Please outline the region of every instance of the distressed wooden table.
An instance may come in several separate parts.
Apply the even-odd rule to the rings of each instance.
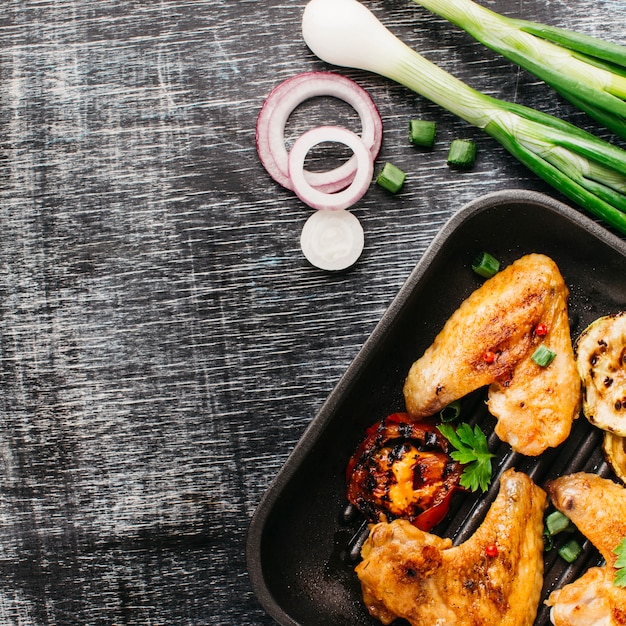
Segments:
[[[128,0],[5,0],[0,18],[0,114],[1,144],[0,347],[2,387],[0,421],[0,621],[4,624],[272,624],[255,599],[246,574],[245,536],[255,506],[297,441],[439,229],[465,203],[487,192],[517,187],[553,192],[484,134],[401,87],[364,72],[344,71],[369,91],[380,110],[386,131],[378,165],[389,159],[409,173],[403,192],[395,197],[374,186],[353,210],[363,224],[367,247],[352,270],[335,276],[311,267],[299,251],[299,233],[311,210],[268,177],[255,154],[254,122],[266,94],[280,81],[305,70],[330,69],[311,54],[299,34],[304,0]],[[367,3],[392,30],[434,62],[484,92],[544,110],[595,131],[592,123],[536,80],[408,0],[374,0]],[[626,4],[623,0],[489,0],[486,4],[499,11],[578,30],[625,43]],[[473,171],[452,171],[444,164],[450,140],[462,136],[477,140],[479,155]],[[409,118],[426,117],[438,122],[438,141],[433,152],[419,152],[407,143]],[[319,111],[314,109],[289,123],[294,137]]]

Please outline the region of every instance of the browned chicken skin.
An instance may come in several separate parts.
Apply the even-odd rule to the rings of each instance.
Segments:
[[[515,450],[530,456],[535,456],[563,442],[569,435],[573,421],[579,415],[581,400],[581,386],[575,363],[569,327],[567,308],[568,289],[555,263],[545,255],[529,254],[519,259],[488,280],[467,298],[449,319],[423,356],[412,365],[404,385],[404,393],[407,410],[415,420],[434,414],[451,402],[483,386],[489,385],[488,404],[490,411],[498,420],[495,432]],[[540,367],[530,358],[541,343],[556,353],[556,358],[546,367]],[[484,358],[487,351],[494,356],[492,363]],[[539,324],[547,334],[537,332]]]
[[[558,478],[547,485],[548,493],[556,508],[568,516],[583,534],[592,542],[606,561],[606,565],[589,569],[581,578],[552,593],[546,603],[552,607],[551,620],[557,626],[589,626],[596,623],[605,626],[626,626],[626,589],[614,585],[616,555],[612,552],[626,535],[626,489],[612,481],[590,473],[580,472]]]
[[[362,551],[363,560],[356,568],[368,610],[385,625],[400,616],[415,626],[531,626],[535,619],[543,581],[543,514],[546,502],[546,494],[525,474],[509,470],[502,475],[499,493],[480,527],[468,541],[455,547],[450,539],[438,537],[420,530],[403,520],[374,525]]]

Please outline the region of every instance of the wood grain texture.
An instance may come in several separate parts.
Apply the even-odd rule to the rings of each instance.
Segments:
[[[277,82],[305,70],[328,69],[310,53],[300,38],[301,0],[127,0],[5,0],[0,18],[0,379],[0,621],[5,624],[204,624],[231,626],[273,623],[258,605],[247,580],[244,549],[247,524],[265,489],[442,224],[468,201],[488,191],[516,187],[550,191],[489,138],[401,87],[362,72],[345,72],[369,90],[382,114],[386,133],[379,162],[392,160],[409,174],[404,192],[395,198],[374,186],[354,210],[366,231],[366,250],[349,273],[330,276],[309,266],[299,251],[299,233],[311,210],[270,180],[255,156],[254,124],[263,99]],[[537,81],[407,0],[377,0],[367,3],[396,33],[432,60],[486,93],[532,105],[594,130],[592,123]],[[626,5],[622,0],[500,0],[486,3],[498,11],[576,29],[624,43]],[[480,151],[475,169],[466,173],[449,171],[445,164],[448,142],[459,135],[476,138]],[[420,116],[438,121],[438,143],[431,153],[416,152],[406,141],[408,118]],[[301,116],[290,128],[294,137],[308,121]]]

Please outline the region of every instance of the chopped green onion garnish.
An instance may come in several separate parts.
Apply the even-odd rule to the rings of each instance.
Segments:
[[[554,540],[553,538],[548,531],[544,528],[543,536],[544,546],[544,552],[548,552],[552,550],[554,546]]]
[[[410,142],[417,146],[429,148],[433,148],[436,131],[436,123],[432,121],[420,120],[412,119],[409,123],[409,136]]]
[[[546,529],[550,536],[553,536],[561,532],[566,531],[573,530],[573,525],[568,517],[559,511],[555,511],[546,517]]]
[[[480,252],[474,259],[472,263],[472,270],[479,275],[485,278],[490,278],[498,272],[500,268],[500,262],[490,254],[486,252]]]
[[[476,144],[471,140],[455,139],[450,146],[447,162],[449,167],[459,169],[466,169],[470,168],[474,165],[476,154]]]
[[[461,410],[461,404],[459,400],[457,400],[452,402],[445,407],[440,411],[440,418],[442,422],[446,423],[454,421],[460,416]]]
[[[582,551],[582,547],[580,545],[576,540],[572,539],[562,546],[558,551],[558,553],[563,559],[569,563],[573,563],[580,555]]]
[[[392,193],[397,193],[402,187],[406,178],[406,174],[399,168],[391,163],[387,162],[379,174],[376,180],[377,184]]]
[[[548,348],[542,343],[535,351],[532,355],[531,358],[538,366],[543,367],[547,367],[553,360],[557,354]]]

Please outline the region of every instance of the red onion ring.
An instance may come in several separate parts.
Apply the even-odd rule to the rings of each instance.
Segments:
[[[346,209],[355,204],[366,192],[371,184],[373,173],[373,162],[371,153],[358,135],[346,128],[334,126],[320,126],[306,132],[298,138],[292,147],[288,159],[288,170],[294,192],[305,203],[315,209],[323,209],[336,210]],[[331,142],[344,144],[352,150],[356,159],[357,170],[349,186],[341,191],[330,193],[316,189],[309,183],[305,174],[304,163],[308,153],[314,146],[326,142]]]
[[[258,116],[256,128],[256,139],[257,151],[262,164],[273,179],[287,189],[293,190],[288,169],[288,155],[285,143],[285,126],[290,115],[300,103],[317,96],[326,96],[335,97],[351,105],[359,116],[362,125],[361,138],[370,151],[374,161],[378,154],[382,140],[382,122],[379,112],[368,93],[354,81],[342,75],[330,72],[305,72],[286,80],[275,87],[265,101]],[[356,170],[356,161],[352,159],[336,168],[325,172],[306,172],[306,179],[312,187],[331,193],[343,189],[350,184]]]

